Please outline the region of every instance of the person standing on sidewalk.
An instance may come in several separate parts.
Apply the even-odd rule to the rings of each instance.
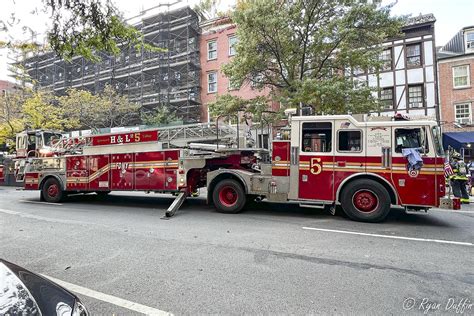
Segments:
[[[469,195],[466,186],[468,181],[467,172],[468,172],[467,167],[461,156],[458,152],[453,152],[450,163],[454,173],[449,177],[453,191],[454,196],[460,198],[461,203],[465,204],[469,204]]]

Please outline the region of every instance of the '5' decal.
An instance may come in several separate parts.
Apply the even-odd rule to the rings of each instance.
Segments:
[[[310,172],[315,175],[321,174],[322,170],[321,158],[311,158],[310,165]]]

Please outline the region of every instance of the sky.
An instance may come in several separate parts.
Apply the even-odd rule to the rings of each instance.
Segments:
[[[436,45],[441,46],[451,39],[459,30],[466,26],[474,25],[474,0],[383,0],[381,4],[385,5],[395,3],[392,10],[392,15],[409,15],[416,16],[420,14],[434,13],[437,21],[435,27]],[[37,32],[44,34],[48,27],[48,16],[41,12],[42,4],[42,0],[2,0],[2,8],[0,11],[0,21],[11,21],[11,14],[15,12],[16,26],[10,28],[9,32],[0,32],[0,40],[5,40],[11,37],[18,39],[30,39],[31,35],[22,28],[26,25]],[[200,1],[197,0],[112,0],[123,13],[126,18],[131,18],[138,15],[142,11],[156,6],[181,1],[180,5],[188,5],[193,6]],[[8,80],[7,62],[12,60],[8,58],[8,51],[4,49],[0,51],[0,80]],[[235,2],[231,0],[221,0],[221,7],[225,7]],[[156,8],[148,13],[160,10],[162,8]],[[38,9],[36,14],[30,13]]]

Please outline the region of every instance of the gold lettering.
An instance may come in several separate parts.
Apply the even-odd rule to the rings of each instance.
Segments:
[[[322,170],[321,158],[311,158],[310,167],[310,172],[315,175],[321,174]]]

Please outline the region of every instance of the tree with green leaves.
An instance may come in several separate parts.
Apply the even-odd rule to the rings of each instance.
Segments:
[[[312,107],[316,113],[365,113],[378,107],[377,102],[372,96],[372,90],[366,83],[355,81],[352,72],[358,69],[380,69],[381,63],[379,56],[385,39],[399,35],[402,24],[401,19],[390,17],[390,7],[381,7],[361,1],[349,0],[282,0],[276,2],[272,0],[240,0],[231,16],[237,27],[238,44],[236,46],[237,55],[222,70],[233,82],[250,83],[258,88],[269,88],[284,107],[294,107],[299,108],[303,105]],[[234,96],[233,104],[239,103]]]
[[[241,97],[228,94],[224,94],[217,97],[215,101],[208,104],[210,114],[214,117],[221,115],[227,115],[239,113],[239,112],[251,114],[253,121],[261,123],[262,119],[267,123],[272,123],[283,118],[282,112],[280,111],[274,112],[269,110],[269,104],[271,101],[269,97],[265,96],[259,96],[254,98],[246,99]],[[228,118],[232,121],[236,118],[232,116]]]
[[[9,93],[8,91],[4,91],[0,96],[0,144],[6,144],[11,147],[15,144],[15,138],[16,134],[24,129],[24,123],[22,117],[22,105],[24,100],[20,94],[16,93]]]
[[[58,103],[60,108],[64,110],[70,118],[78,122],[78,127],[96,130],[103,128],[109,128],[119,126],[124,126],[136,124],[140,121],[139,111],[141,105],[130,102],[126,96],[121,96],[111,86],[107,85],[102,92],[95,95],[90,92],[85,90],[69,89],[65,96],[58,97]]]
[[[0,144],[14,145],[16,133],[27,129],[45,129],[63,131],[68,131],[76,129],[90,129],[95,130],[120,126],[134,125],[140,122],[140,105],[130,102],[127,97],[118,95],[112,87],[106,86],[103,92],[95,95],[86,90],[70,89],[66,95],[58,97],[48,91],[27,89],[3,94],[0,98]],[[172,114],[168,113],[167,117],[172,118]]]
[[[56,98],[52,92],[39,90],[33,92],[24,102],[22,108],[22,113],[24,124],[26,128],[36,129],[57,130],[61,131],[65,130],[69,130],[78,126],[78,122],[67,114],[65,110],[58,105]]]
[[[64,109],[59,106],[57,99],[51,92],[39,90],[35,91],[28,89],[20,91],[12,91],[4,93],[0,98],[0,144],[8,144],[10,148],[14,147],[16,134],[26,129],[70,130],[79,127],[77,120],[69,115]]]
[[[141,117],[142,123],[147,125],[154,126],[166,125],[179,120],[173,112],[167,107],[167,106],[163,105],[151,111],[142,111]]]

